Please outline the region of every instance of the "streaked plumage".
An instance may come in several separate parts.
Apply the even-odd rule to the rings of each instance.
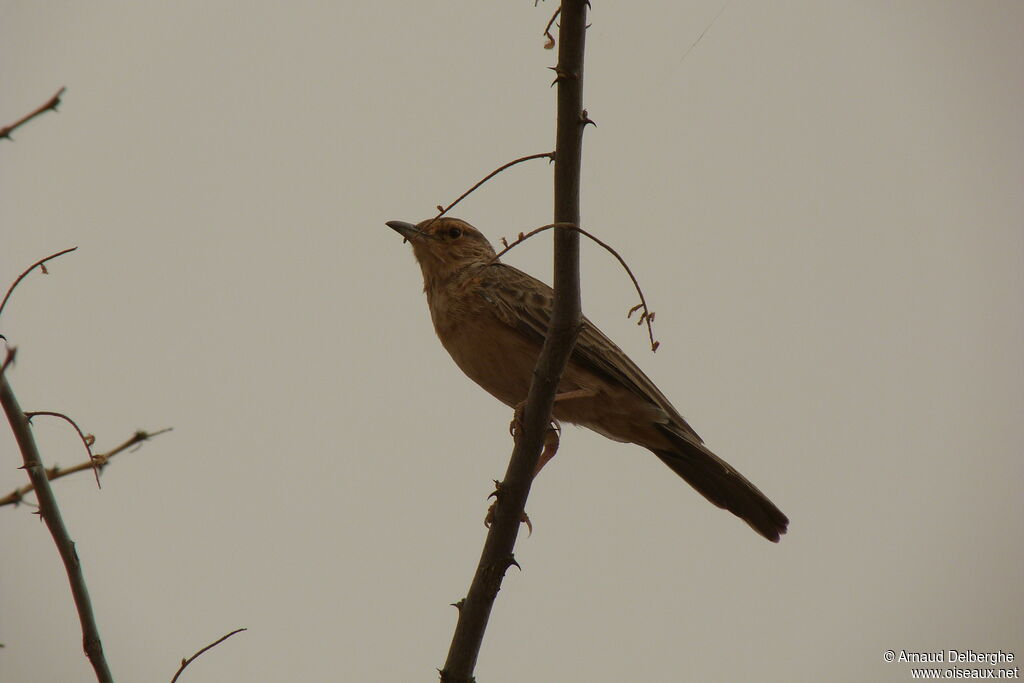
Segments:
[[[494,397],[513,408],[525,399],[551,315],[553,289],[518,269],[495,260],[492,246],[480,232],[464,221],[448,217],[414,225],[397,221],[387,223],[410,241],[422,271],[430,314],[439,339],[463,372]],[[616,441],[636,443],[650,450],[716,506],[732,511],[770,541],[777,541],[788,525],[788,518],[751,483],[703,445],[702,440],[654,384],[627,355],[586,318],[559,387],[559,394],[583,389],[590,396],[555,402],[554,419],[584,426]]]

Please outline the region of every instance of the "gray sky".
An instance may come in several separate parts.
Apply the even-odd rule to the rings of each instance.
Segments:
[[[541,49],[551,4],[464,1],[439,3],[0,3],[0,124],[14,121],[66,84],[65,104],[0,144],[0,281],[59,248],[80,247],[22,285],[0,324],[20,355],[9,377],[25,409],[67,411],[107,449],[141,428],[175,430],[111,465],[99,491],[87,475],[54,485],[84,564],[109,659],[119,681],[167,681],[182,658],[235,627],[249,628],[192,665],[187,681],[430,681],[444,661],[456,614],[482,546],[487,495],[507,463],[509,411],[462,376],[434,338],[413,257],[384,220],[421,220],[503,162],[554,146],[553,53]],[[1021,125],[1024,5],[1016,1],[760,2],[733,0],[689,56],[681,56],[723,6],[718,2],[594,3],[588,45],[585,103],[598,126],[585,135],[583,224],[619,249],[639,277],[657,317],[658,355],[624,313],[636,301],[627,277],[608,255],[589,244],[583,249],[584,311],[643,366],[709,444],[766,492],[792,518],[790,533],[776,546],[703,500],[646,451],[570,427],[527,506],[537,530],[516,549],[523,573],[512,570],[499,597],[477,671],[480,681],[904,681],[910,666],[881,660],[885,649],[1009,651],[1024,657],[1020,416],[1024,405],[1024,136]],[[42,524],[25,508],[0,510],[4,557],[0,579],[0,678],[5,681],[90,681],[63,567]],[[493,180],[455,211],[496,240],[551,221],[551,169],[532,161]],[[35,431],[48,464],[74,465],[84,454],[65,425],[39,419]],[[545,236],[518,247],[505,260],[550,282],[550,245]],[[0,495],[25,481],[12,436],[0,436]]]

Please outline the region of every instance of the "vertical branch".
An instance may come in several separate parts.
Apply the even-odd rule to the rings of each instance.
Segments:
[[[494,522],[488,534],[467,598],[458,603],[459,617],[441,679],[445,683],[470,683],[492,607],[506,570],[515,563],[513,550],[553,407],[555,393],[574,346],[580,325],[579,234],[572,230],[555,230],[554,284],[555,296],[551,323],[535,369],[523,414],[522,425],[505,477],[499,488]],[[579,200],[582,133],[587,119],[582,107],[582,92],[587,0],[562,0],[558,64],[555,68],[558,90],[554,193],[554,222],[579,225]]]
[[[74,545],[64,524],[25,414],[22,410],[6,378],[6,373],[0,372],[0,401],[10,423],[24,461],[24,466],[34,487],[39,505],[39,510],[53,538],[66,570],[83,631],[83,648],[93,667],[98,681],[102,683],[111,683],[113,679],[104,655],[98,629],[81,566]]]

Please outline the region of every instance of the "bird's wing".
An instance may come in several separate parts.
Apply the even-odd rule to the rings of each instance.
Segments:
[[[513,267],[499,262],[486,267],[481,278],[481,294],[501,320],[521,334],[541,346],[549,327],[553,303],[553,290],[548,285]],[[592,372],[627,389],[664,410],[675,427],[684,435],[702,442],[700,438],[656,386],[625,353],[590,321],[583,316],[582,327],[570,359]]]

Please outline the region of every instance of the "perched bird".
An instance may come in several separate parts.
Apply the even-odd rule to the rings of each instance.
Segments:
[[[526,400],[535,364],[548,329],[553,303],[553,289],[529,275],[497,260],[491,244],[476,228],[459,219],[445,217],[414,224],[393,220],[386,223],[410,242],[422,272],[429,311],[438,338],[461,370],[491,395],[512,408]],[[748,480],[712,452],[656,386],[625,353],[584,317],[581,331],[557,391],[566,400],[555,400],[553,418],[580,425],[619,442],[631,442],[649,449],[710,502],[735,514],[770,541],[777,542],[787,528],[788,518]]]

